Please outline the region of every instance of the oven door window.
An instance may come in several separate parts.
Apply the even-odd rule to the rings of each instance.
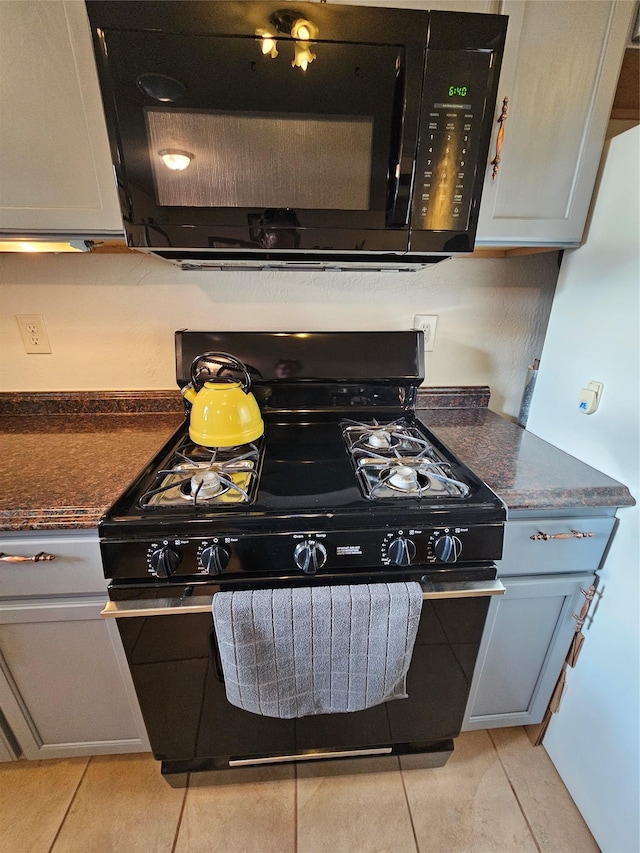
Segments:
[[[114,103],[120,135],[120,173],[133,222],[163,225],[250,225],[268,209],[291,209],[293,227],[316,228],[328,227],[383,228],[396,191],[396,180],[402,153],[401,125],[404,108],[404,49],[393,45],[370,45],[319,41],[306,43],[308,66],[299,68],[301,46],[289,37],[277,39],[277,56],[262,52],[262,38],[207,36],[110,31],[105,32],[106,58],[114,85]]]

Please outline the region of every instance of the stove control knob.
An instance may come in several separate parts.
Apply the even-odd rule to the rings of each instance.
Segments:
[[[174,574],[182,560],[182,555],[179,551],[163,546],[152,552],[149,558],[150,565],[156,576],[160,578],[167,578]]]
[[[305,540],[297,545],[294,552],[294,560],[297,567],[307,574],[315,574],[318,569],[323,567],[326,562],[327,556],[326,548],[320,543],[314,540]]]
[[[446,563],[455,563],[458,559],[462,551],[462,543],[459,537],[447,534],[435,539],[434,547],[434,551],[438,559]]]
[[[404,537],[398,537],[389,541],[387,552],[390,559],[394,564],[401,566],[409,566],[416,553],[416,546],[412,540]]]
[[[230,554],[229,550],[219,545],[213,545],[204,548],[199,557],[200,564],[204,572],[210,575],[217,575],[223,572],[230,560]]]

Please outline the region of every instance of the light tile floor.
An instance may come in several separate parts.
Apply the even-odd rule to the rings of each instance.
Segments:
[[[148,754],[31,762],[19,761],[0,765],[0,853],[218,853],[424,853],[482,853],[528,851],[547,853],[597,853],[598,848],[542,746],[534,749],[522,727],[465,733],[458,738],[453,756],[443,768],[424,769],[420,757],[388,757],[229,770],[192,775],[188,789],[173,789],[161,777],[158,763]]]

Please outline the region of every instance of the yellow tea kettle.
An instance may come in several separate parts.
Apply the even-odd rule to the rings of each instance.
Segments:
[[[192,405],[190,416],[189,435],[194,443],[209,447],[230,447],[244,444],[254,441],[264,433],[264,425],[258,405],[251,391],[251,379],[247,367],[232,355],[221,352],[207,352],[198,356],[191,365],[191,382],[182,389],[182,394]],[[240,371],[243,375],[243,383],[230,376],[220,376],[223,370]],[[214,376],[209,363],[220,365]],[[211,378],[202,379],[203,374]]]

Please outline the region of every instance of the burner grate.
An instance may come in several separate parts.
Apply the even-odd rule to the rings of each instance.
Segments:
[[[255,498],[261,449],[256,443],[229,448],[209,448],[198,445],[185,438],[176,449],[167,466],[157,470],[155,486],[146,491],[138,501],[138,506],[143,509],[154,507],[204,507],[250,503]]]
[[[343,436],[363,494],[369,500],[388,499],[412,497],[421,498],[466,498],[470,493],[469,485],[452,476],[451,464],[441,457],[433,446],[418,430],[402,418],[386,424],[343,421],[341,425]]]

